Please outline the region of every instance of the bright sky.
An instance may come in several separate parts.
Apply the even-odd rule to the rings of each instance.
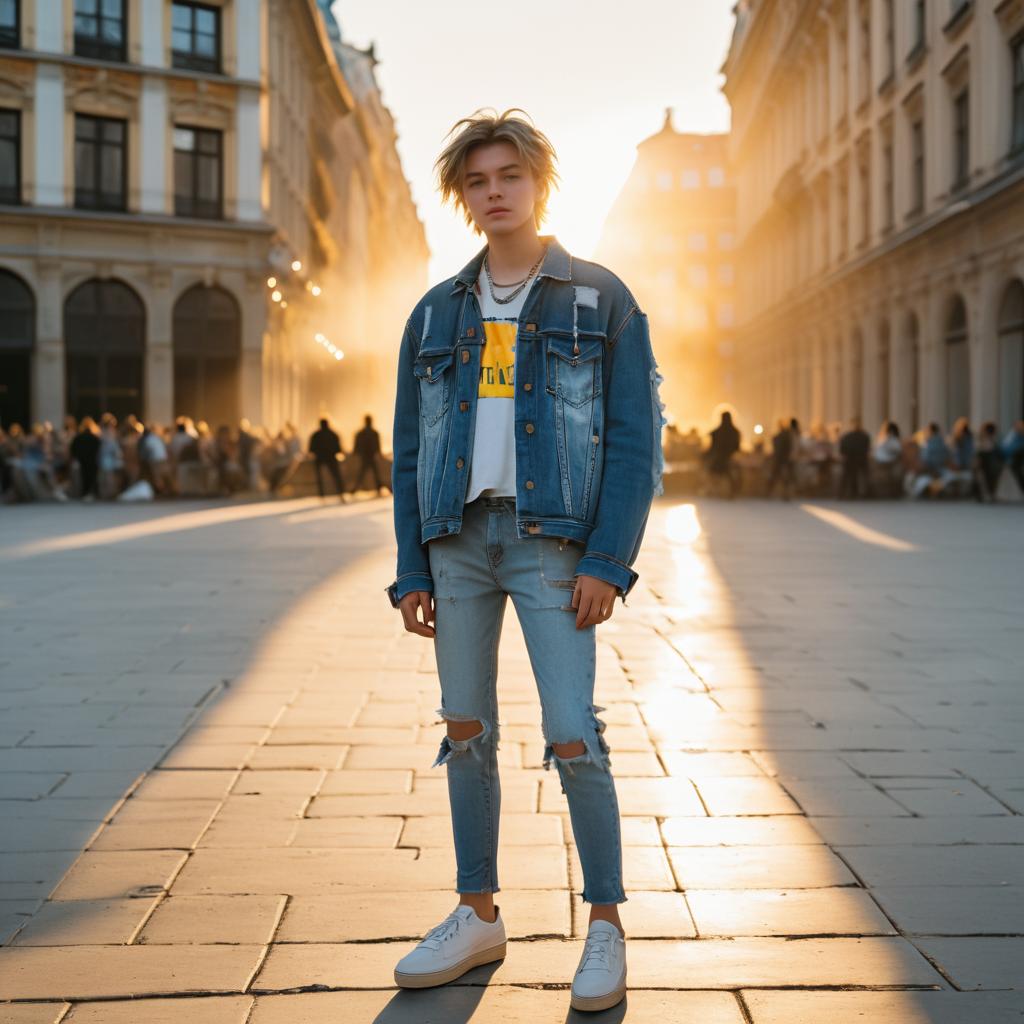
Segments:
[[[543,231],[553,233],[572,252],[586,259],[596,246],[606,215],[633,166],[636,144],[662,127],[665,106],[675,107],[674,124],[679,131],[718,132],[729,129],[729,107],[720,92],[720,69],[733,27],[732,0],[540,0],[523,0],[505,5],[459,3],[452,0],[339,0],[333,5],[344,39],[360,47],[376,42],[377,74],[383,97],[396,120],[400,156],[432,251],[429,279],[432,284],[457,272],[483,244],[452,211],[441,206],[434,187],[432,166],[453,123],[480,107],[523,107],[552,141],[559,157],[562,190],[553,196]]]

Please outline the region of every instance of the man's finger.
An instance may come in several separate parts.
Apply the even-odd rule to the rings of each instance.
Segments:
[[[581,594],[576,622],[576,628],[582,628],[590,624],[589,619],[594,600],[591,596],[585,594]]]
[[[420,605],[423,611],[422,617],[424,625],[430,625],[434,623],[435,617],[433,598],[432,594],[425,592],[420,592]]]

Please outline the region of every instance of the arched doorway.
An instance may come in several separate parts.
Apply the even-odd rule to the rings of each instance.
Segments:
[[[68,296],[64,306],[67,412],[77,418],[89,415],[97,418],[106,412],[112,412],[120,420],[129,415],[144,416],[145,311],[141,300],[134,290],[121,281],[92,279],[83,283]]]
[[[944,426],[950,426],[959,416],[970,416],[970,360],[968,342],[966,309],[962,296],[956,295],[952,301],[947,321],[945,340],[946,368],[946,422]]]
[[[238,306],[233,296],[222,288],[195,285],[182,294],[175,304],[173,316],[174,380],[174,414],[205,420],[215,429],[222,424],[235,424],[240,414],[241,326]]]
[[[999,424],[1004,429],[1008,429],[1016,420],[1024,418],[1024,284],[1019,279],[1013,281],[1007,286],[1000,305],[998,317],[999,375]]]
[[[26,427],[31,423],[32,363],[35,335],[35,300],[31,289],[21,278],[6,270],[0,270],[0,427],[8,428],[14,422]]]

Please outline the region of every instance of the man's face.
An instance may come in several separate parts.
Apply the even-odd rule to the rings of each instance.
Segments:
[[[468,155],[463,178],[463,197],[476,225],[488,235],[512,233],[533,218],[536,198],[536,185],[530,169],[522,161],[516,149],[511,143],[499,142],[475,147]]]

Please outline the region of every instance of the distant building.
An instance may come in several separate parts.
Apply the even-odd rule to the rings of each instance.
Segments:
[[[748,422],[794,413],[805,419],[846,419],[859,414],[870,429],[892,416],[906,432],[935,419],[947,427],[956,416],[997,420],[1004,428],[1024,414],[1024,6],[1007,0],[838,0],[799,4],[788,0],[740,0],[730,50],[722,70],[733,113],[730,151],[738,182],[739,280],[737,343],[739,404]]]
[[[178,413],[227,424],[242,416],[274,428],[289,418],[304,427],[321,413],[338,414],[350,408],[353,424],[366,411],[379,377],[377,357],[397,349],[406,311],[425,288],[428,252],[394,148],[395,130],[373,80],[373,56],[344,45],[332,17],[313,0],[227,0],[201,3],[164,0],[10,0],[0,5],[0,415],[5,424],[113,411],[165,423]]]
[[[732,399],[735,266],[735,188],[727,153],[727,136],[680,133],[673,128],[669,109],[662,130],[639,144],[636,163],[605,224],[595,257],[622,276],[649,317],[652,340],[665,380],[661,388],[668,419],[682,427],[708,424],[717,404]]]

